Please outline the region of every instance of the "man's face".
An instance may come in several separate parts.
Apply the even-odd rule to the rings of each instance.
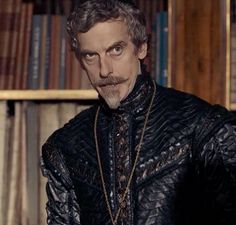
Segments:
[[[133,88],[138,74],[140,73],[140,66],[139,59],[143,59],[146,55],[147,51],[147,43],[143,44],[139,49],[136,49],[128,33],[127,26],[123,20],[111,20],[95,24],[87,33],[78,33],[78,39],[80,46],[80,59],[93,86],[97,91],[106,101],[110,108],[116,109],[120,104],[120,102],[126,98]]]

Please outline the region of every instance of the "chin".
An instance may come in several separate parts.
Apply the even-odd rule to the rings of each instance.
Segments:
[[[119,98],[117,97],[119,96],[114,96],[112,97],[108,97],[104,98],[106,102],[110,109],[117,109],[120,105],[121,102]]]

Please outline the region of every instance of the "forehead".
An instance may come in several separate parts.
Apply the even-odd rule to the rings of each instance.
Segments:
[[[122,20],[111,20],[104,22],[100,22],[96,24],[88,31],[84,33],[79,33],[78,36],[78,40],[80,44],[80,48],[81,50],[85,49],[93,51],[98,51],[106,49],[114,43],[120,41],[128,42],[130,39],[126,23]]]

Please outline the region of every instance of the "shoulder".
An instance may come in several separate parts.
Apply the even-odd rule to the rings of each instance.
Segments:
[[[206,101],[192,94],[174,89],[175,88],[168,88],[160,86],[158,86],[160,98],[167,102],[172,108],[175,108],[181,110],[186,110],[191,109],[202,110],[204,111],[209,109],[212,105]]]
[[[167,113],[171,118],[175,118],[175,120],[188,126],[194,126],[194,130],[199,134],[206,134],[206,132],[217,131],[215,130],[219,129],[227,123],[230,124],[235,124],[236,117],[233,113],[229,111],[224,107],[220,105],[213,105],[202,99],[192,94],[176,90],[172,88],[167,88],[158,86],[157,102],[156,104],[164,108]]]
[[[211,117],[212,120],[223,117],[229,117],[233,118],[235,114],[233,114],[224,107],[220,105],[216,104],[214,105],[192,94],[177,90],[173,88],[167,88],[160,86],[158,86],[159,92],[159,99],[161,99],[161,101],[164,101],[166,106],[167,106],[175,112],[180,112],[181,114],[185,112],[189,111],[193,113],[196,113],[196,116],[201,117]]]
[[[157,86],[157,95],[155,103],[155,108],[159,111],[161,111],[163,116],[165,117],[167,121],[181,125],[183,127],[194,129],[193,126],[195,126],[201,118],[204,118],[211,110],[213,106],[211,104],[196,96],[191,94],[176,90],[172,88],[166,88],[161,86]]]
[[[162,88],[163,96],[165,96],[167,103],[165,104],[169,104],[171,109],[178,115],[182,115],[181,116],[185,121],[189,121],[194,124],[195,128],[195,138],[198,144],[203,144],[206,139],[211,137],[215,134],[221,129],[227,125],[227,127],[236,125],[236,115],[230,111],[225,108],[225,107],[218,104],[211,104],[204,100],[192,94],[187,93],[170,88]]]
[[[50,167],[48,169],[52,170],[65,171],[64,164],[65,164],[64,153],[70,149],[70,146],[74,145],[74,140],[80,138],[81,140],[81,135],[85,136],[92,131],[93,122],[97,106],[96,105],[84,110],[73,118],[61,128],[57,130],[51,135],[49,137],[42,147],[42,159],[46,167]]]
[[[53,132],[53,133],[48,139],[46,143],[49,143],[60,148],[66,143],[74,137],[81,133],[82,133],[86,130],[88,130],[91,124],[93,124],[94,119],[97,107],[97,104],[93,106],[84,110],[77,115],[66,123],[64,126],[57,130]]]

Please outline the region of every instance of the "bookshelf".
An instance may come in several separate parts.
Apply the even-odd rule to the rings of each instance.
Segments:
[[[0,91],[0,100],[94,100],[98,98],[97,93],[95,90],[6,90],[4,91]]]
[[[167,86],[171,87],[197,95],[212,103],[222,104],[231,110],[236,110],[236,101],[232,102],[232,61],[234,57],[232,53],[232,5],[234,0],[136,0],[140,7],[145,11],[148,16],[148,22],[150,35],[154,34],[151,30],[150,22],[153,18],[155,7],[168,13],[168,30],[167,69],[168,78],[167,81]],[[27,188],[31,191],[31,187],[26,187],[26,177],[27,173],[25,160],[30,152],[36,161],[40,154],[40,147],[51,133],[58,128],[88,105],[91,101],[97,99],[97,94],[95,90],[77,89],[74,86],[72,90],[68,89],[59,90],[55,89],[45,90],[0,90],[0,110],[1,124],[0,159],[0,179],[10,179],[3,175],[3,169],[12,164],[11,158],[4,158],[4,152],[9,151],[16,158],[21,157],[19,162],[23,175],[19,176],[22,180],[19,181],[22,195],[22,204],[23,210],[26,204],[34,206],[28,212],[32,224],[45,225],[45,180],[40,180],[40,202],[40,207],[34,202],[27,202]],[[0,224],[15,225],[16,223],[6,223],[5,214],[12,218],[17,218],[21,217],[21,225],[27,224],[27,213],[17,210],[10,212],[17,214],[12,217],[7,210],[9,208],[0,202],[0,211],[4,211],[3,215],[0,214]],[[37,146],[29,147],[25,140],[32,140],[32,137],[40,137]],[[4,202],[8,202],[7,195],[7,190],[3,193],[0,185],[0,200],[5,197]],[[153,72],[157,68],[153,68],[153,62],[150,58],[146,60],[149,65],[149,70]],[[80,68],[74,68],[75,62],[74,60],[69,69],[76,73]],[[9,6],[15,2],[12,0],[2,0],[0,4],[4,2]],[[38,165],[35,165],[34,174],[38,173]],[[12,139],[14,142],[14,149],[12,149]],[[16,144],[16,136],[20,141]],[[155,52],[150,52],[150,55],[155,55]],[[21,152],[20,157],[18,153],[20,148]],[[18,5],[21,0],[16,0]],[[17,203],[21,200],[14,199]],[[73,2],[71,1],[60,1],[63,2]],[[22,52],[22,48],[17,50]],[[40,215],[36,214],[40,211]],[[36,215],[34,219],[32,215]]]
[[[167,2],[167,8],[165,5],[165,10],[168,11],[168,47],[167,70],[168,77],[167,82],[167,86],[175,88],[184,91],[192,93],[212,103],[222,104],[231,110],[236,110],[236,102],[232,102],[231,65],[230,63],[232,59],[231,52],[231,44],[232,5],[234,0],[211,0],[207,1],[201,0],[167,0],[151,1],[146,5],[144,0],[137,0],[138,5],[147,13],[151,15],[151,7],[146,6],[153,4],[152,2]],[[96,91],[88,90],[25,90],[0,90],[0,100],[35,100],[59,99],[63,100],[76,99],[82,100],[91,99],[97,99]],[[164,7],[162,3],[160,7]]]
[[[221,104],[232,110],[236,110],[236,102],[231,101],[231,56],[231,28],[232,18],[231,13],[233,0],[211,0],[207,1],[201,0],[198,1],[194,0],[161,0],[155,2],[167,2],[168,20],[168,56],[167,60],[168,70],[168,75],[167,86],[195,94],[212,103]],[[56,90],[52,91],[42,90],[29,91],[21,90],[0,90],[0,100],[15,99],[33,100],[34,98],[43,100],[56,99],[96,99],[96,92],[89,90]],[[146,14],[150,14],[150,7],[148,8],[143,0],[137,0],[138,5],[145,8]]]

